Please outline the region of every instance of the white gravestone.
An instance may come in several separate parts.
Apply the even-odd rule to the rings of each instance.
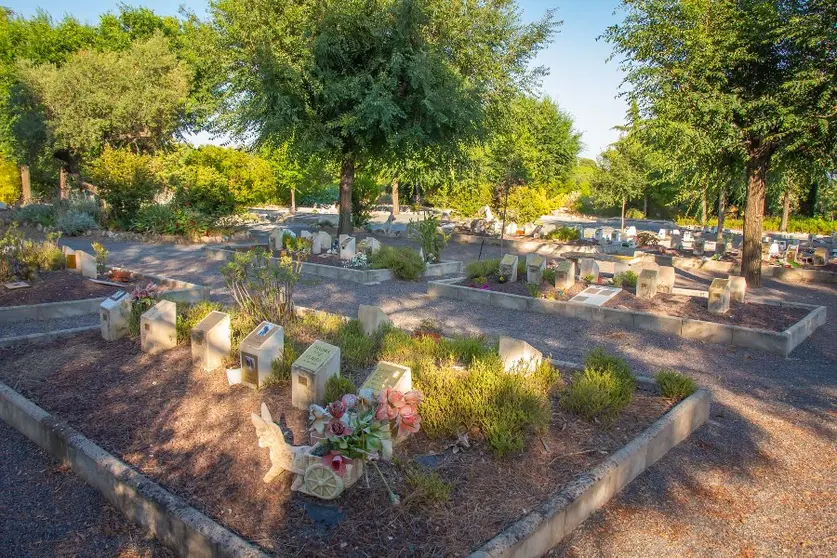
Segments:
[[[604,232],[602,228],[599,228],[595,230],[594,237],[595,240],[600,241],[604,239]]]
[[[555,288],[568,289],[574,286],[575,282],[576,268],[575,262],[568,260],[564,260],[559,263],[555,271]]]
[[[512,236],[516,235],[518,229],[518,225],[514,222],[512,222],[507,224],[504,230],[504,234],[507,236]]]
[[[543,359],[543,354],[524,341],[517,339],[506,337],[501,337],[499,343],[499,353],[504,365],[505,370],[508,371],[515,369],[522,372],[530,372],[537,368]]]
[[[75,253],[76,265],[77,270],[86,278],[96,279],[98,276],[98,271],[95,257],[81,250],[77,250]]]
[[[65,258],[65,265],[66,269],[75,271],[79,272],[81,271],[77,268],[76,261],[75,250],[65,245],[61,247]]]
[[[410,367],[384,361],[379,361],[375,369],[363,383],[360,389],[370,389],[376,394],[385,389],[394,389],[400,391],[402,394],[412,390],[412,380]]]
[[[614,261],[614,276],[619,274],[624,273],[630,270],[630,266],[627,262],[619,260]]]
[[[631,238],[636,237],[637,233],[637,230],[635,226],[630,226],[625,229],[625,234],[626,238]]]
[[[269,251],[273,252],[278,251],[282,249],[282,245],[284,233],[286,229],[282,227],[275,227],[269,234],[268,239]]]
[[[657,292],[662,293],[671,294],[674,287],[675,275],[675,271],[674,267],[668,266],[661,266],[658,268],[657,285]]]
[[[580,277],[586,280],[590,279],[594,283],[598,282],[599,274],[599,267],[597,261],[592,258],[582,258],[579,260],[580,266]]]
[[[176,325],[176,306],[174,302],[167,300],[161,300],[150,309],[142,314],[140,326],[141,330],[141,347],[143,352],[154,354],[174,348],[177,340]]]
[[[333,240],[331,236],[327,233],[323,231],[319,231],[317,234],[320,244],[320,248],[322,252],[327,252],[332,249]]]
[[[191,349],[193,365],[198,367],[205,371],[211,371],[221,366],[230,353],[231,347],[230,316],[226,312],[212,311],[191,330]]]
[[[670,248],[673,249],[682,249],[683,243],[682,237],[679,231],[676,230],[671,233]]]
[[[332,376],[340,374],[340,349],[317,339],[292,365],[291,389],[292,404],[296,409],[308,410],[312,404],[324,405],[326,381]]]
[[[358,247],[360,251],[368,254],[372,254],[378,251],[381,247],[381,243],[376,239],[371,237],[367,237],[360,241]]]
[[[282,358],[284,351],[284,329],[280,326],[266,321],[261,323],[240,343],[240,376],[228,373],[229,384],[240,383],[257,389],[272,373],[272,361]]]
[[[356,242],[354,237],[341,235],[340,244],[340,251],[339,255],[341,260],[351,260],[356,254]]]
[[[499,268],[499,274],[505,278],[507,282],[515,283],[518,279],[518,263],[519,259],[518,256],[510,254],[505,254],[501,260]]]
[[[702,238],[696,238],[693,243],[693,254],[697,256],[701,256],[704,254],[705,244],[705,240]]]
[[[311,244],[311,255],[319,255],[323,251],[319,234],[312,235]]]
[[[121,290],[115,293],[103,301],[100,305],[100,323],[102,338],[108,341],[114,341],[126,336],[129,331],[129,319],[131,311],[131,298],[125,291]]]
[[[527,283],[538,285],[540,285],[542,281],[544,272],[546,265],[546,259],[539,255],[527,255]]]
[[[658,238],[661,240],[662,240],[666,239],[667,235],[666,229],[660,229],[658,234]]]
[[[636,292],[637,298],[647,299],[651,299],[656,295],[658,287],[658,274],[657,270],[649,269],[644,269],[640,274],[637,281]]]
[[[741,276],[736,276],[730,275],[728,276],[730,296],[731,300],[741,303],[745,302],[747,282],[745,278]]]
[[[712,281],[709,288],[708,303],[708,310],[712,313],[723,314],[729,311],[730,303],[730,295],[729,280],[717,278]]]
[[[380,329],[391,322],[387,315],[384,313],[380,307],[368,305],[360,305],[358,312],[358,319],[364,332],[368,336],[375,335]]]

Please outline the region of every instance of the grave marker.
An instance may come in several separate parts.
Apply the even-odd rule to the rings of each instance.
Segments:
[[[129,331],[128,323],[132,305],[130,296],[123,290],[119,290],[103,301],[100,305],[100,326],[103,339],[110,341],[114,341],[127,335]]]
[[[368,305],[360,305],[358,312],[358,319],[364,332],[368,336],[375,335],[380,329],[391,322],[387,315],[383,311],[380,307]]]
[[[296,408],[306,410],[313,404],[325,404],[325,385],[330,376],[339,375],[340,367],[340,349],[317,339],[292,365],[292,405]]]
[[[61,248],[65,258],[65,265],[66,269],[78,271],[76,261],[75,250],[65,245],[64,244]]]
[[[282,249],[283,239],[285,228],[283,227],[275,227],[269,234],[268,239],[269,251],[272,252],[278,251]]]
[[[411,368],[390,362],[384,361],[379,361],[375,369],[363,383],[360,389],[370,389],[376,394],[385,389],[395,389],[403,393],[405,393],[412,390]]]
[[[282,357],[284,350],[284,329],[278,325],[264,321],[259,324],[241,343],[240,348],[241,383],[257,389],[272,373],[272,362]]]
[[[339,255],[340,259],[345,260],[351,260],[356,254],[356,243],[355,238],[347,235],[340,235],[340,242],[339,244],[340,248]]]
[[[637,282],[636,293],[637,298],[646,299],[651,299],[656,295],[658,288],[658,274],[657,270],[651,269],[644,269],[640,274]]]
[[[693,254],[697,256],[701,256],[704,254],[705,244],[705,239],[701,238],[696,238],[693,243]]]
[[[674,267],[668,266],[659,266],[657,278],[657,292],[662,293],[671,294],[674,288],[675,276],[675,271]]]
[[[597,283],[599,278],[599,267],[597,261],[592,258],[582,258],[579,260],[580,266],[580,277],[585,280],[592,278],[590,282]]]
[[[191,351],[193,365],[199,367],[206,372],[211,371],[221,366],[231,350],[230,322],[229,314],[217,311],[212,311],[191,330]]]
[[[670,249],[682,249],[683,245],[683,241],[680,232],[675,230],[671,233]]]
[[[814,249],[813,260],[813,266],[825,266],[827,262],[827,253],[825,247],[818,247]]]
[[[508,337],[501,337],[499,343],[499,353],[507,372],[514,369],[524,372],[530,372],[537,368],[543,359],[543,354],[526,342],[521,340]]]
[[[376,239],[371,237],[367,237],[360,241],[358,245],[360,251],[366,253],[370,255],[378,251],[381,247],[381,243]]]
[[[154,354],[174,348],[177,340],[176,325],[176,306],[174,302],[167,300],[161,300],[150,309],[141,315],[140,325],[141,347],[143,352]]]
[[[563,260],[558,265],[555,271],[555,287],[563,289],[568,289],[574,286],[575,282],[576,268],[575,262],[568,260]]]
[[[16,281],[4,283],[4,287],[8,290],[16,290],[30,287],[29,283],[25,281]]]
[[[708,303],[708,310],[713,313],[719,314],[723,314],[729,311],[730,301],[730,293],[729,280],[717,278],[712,281],[709,288]]]
[[[320,231],[316,234],[320,242],[320,248],[322,252],[327,252],[332,249],[333,240],[331,236],[327,233],[323,231]]]
[[[741,303],[745,303],[746,289],[747,284],[745,278],[741,276],[735,276],[732,275],[728,276],[730,296],[731,300]]]
[[[539,255],[527,255],[527,283],[538,285],[541,284],[546,264],[546,259]]]
[[[507,282],[515,283],[518,279],[518,262],[519,260],[518,256],[510,254],[505,254],[501,260],[499,268],[499,274],[505,277]]]

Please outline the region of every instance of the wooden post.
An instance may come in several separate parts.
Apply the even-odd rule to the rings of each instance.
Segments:
[[[397,176],[392,180],[392,215],[399,215],[400,211],[399,198],[399,180]]]
[[[61,167],[59,171],[59,196],[61,200],[69,198],[68,192],[67,177],[67,173],[65,168]]]
[[[30,202],[32,197],[31,188],[30,171],[28,165],[20,165],[19,169],[20,171],[21,186],[21,190],[22,202],[24,205]]]

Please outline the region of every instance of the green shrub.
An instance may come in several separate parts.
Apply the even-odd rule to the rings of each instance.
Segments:
[[[376,338],[367,336],[363,331],[359,320],[351,320],[342,324],[338,334],[338,339],[336,343],[341,349],[341,363],[345,369],[353,369],[362,368],[368,365],[373,361],[377,347]]]
[[[625,217],[629,219],[645,219],[645,214],[640,210],[635,208],[631,208],[626,211]]]
[[[634,380],[633,374],[629,364],[624,360],[614,355],[609,354],[601,347],[596,347],[587,354],[584,361],[585,368],[597,370],[611,370],[620,377],[626,379]]]
[[[679,401],[689,396],[695,392],[697,388],[695,381],[689,377],[672,370],[661,370],[655,377],[662,396],[675,401]]]
[[[57,217],[62,213],[72,211],[89,214],[98,224],[101,219],[101,209],[98,202],[95,198],[89,197],[83,194],[77,194],[73,193],[69,198],[57,201],[55,205]]]
[[[202,301],[194,304],[184,303],[177,303],[176,330],[178,344],[186,343],[190,341],[191,337],[191,330],[212,311],[224,311],[222,306],[219,302]]]
[[[517,186],[512,188],[508,198],[508,209],[510,216],[514,218],[522,229],[523,224],[533,222],[542,216],[548,214],[559,205],[555,199],[551,199],[543,188],[527,186]]]
[[[96,184],[99,193],[111,209],[113,218],[124,227],[136,216],[142,206],[150,204],[162,186],[155,172],[153,159],[149,156],[136,154],[128,149],[113,149],[106,146],[101,155],[85,168],[86,174],[91,177],[91,182]]]
[[[369,257],[369,264],[372,269],[391,269],[396,277],[403,280],[416,281],[426,269],[426,265],[417,251],[409,247],[401,247],[395,248],[387,246],[382,246],[379,250],[373,253]]]
[[[53,226],[55,223],[56,213],[56,209],[53,205],[33,203],[25,205],[18,209],[14,214],[14,219],[19,222],[31,224],[35,225],[39,224],[45,227]]]
[[[76,210],[70,210],[68,211],[59,213],[55,222],[55,227],[63,234],[69,236],[73,236],[81,234],[86,231],[99,229],[99,225],[92,215]]]
[[[181,181],[176,190],[172,203],[177,207],[190,209],[211,217],[218,217],[234,213],[236,206],[235,196],[230,188],[228,180],[213,168],[200,166],[191,166],[181,174],[188,180]]]
[[[10,205],[18,203],[21,196],[21,187],[20,172],[18,167],[13,161],[9,160],[0,152],[0,202]]]
[[[547,235],[547,239],[553,239],[566,242],[576,241],[580,239],[580,234],[577,229],[565,226],[559,228],[554,230]]]
[[[542,277],[545,282],[550,285],[555,285],[556,278],[556,274],[555,270],[551,268],[548,268],[543,271]]]
[[[787,226],[787,232],[794,233],[803,233],[828,235],[833,231],[837,230],[837,221],[830,220],[819,217],[811,217],[791,216],[788,221]],[[781,217],[765,216],[763,222],[763,231],[768,232],[778,232],[780,228]],[[743,219],[735,218],[727,216],[724,223],[724,228],[736,229],[743,230]],[[701,224],[698,219],[685,216],[676,218],[677,226],[697,225]]]
[[[380,186],[375,180],[367,176],[356,175],[352,188],[351,211],[351,217],[353,226],[359,228],[365,226],[371,220],[371,212],[376,204],[381,191]]]
[[[465,267],[465,271],[466,275],[469,279],[473,279],[477,277],[487,277],[495,275],[499,272],[500,259],[489,259],[487,260],[482,260],[469,262]]]
[[[444,362],[452,360],[468,367],[475,359],[484,359],[497,352],[497,346],[488,344],[483,336],[472,337],[470,336],[456,336],[451,339],[442,339],[436,346],[436,353],[437,359]]]
[[[449,240],[450,236],[441,231],[439,218],[434,215],[430,215],[426,213],[423,219],[419,221],[410,221],[407,231],[410,236],[418,241],[423,251],[426,261],[432,263],[437,263],[441,261],[441,254],[446,245]]]
[[[306,193],[298,194],[297,201],[298,206],[307,207],[312,207],[315,205],[322,205],[337,204],[339,196],[339,185],[333,184],[323,186]]]
[[[629,365],[623,360],[607,353],[601,348],[596,348],[586,356],[584,372],[576,375],[570,384],[562,393],[560,402],[563,408],[590,421],[596,419],[612,421],[631,401],[636,382]]]
[[[173,208],[167,205],[155,204],[151,204],[140,209],[135,215],[131,224],[131,228],[136,231],[142,233],[169,234],[174,234],[175,228],[175,216]]]
[[[450,500],[452,488],[451,484],[442,480],[438,473],[434,471],[425,471],[418,467],[409,464],[402,467],[408,489],[408,493],[405,499],[405,504],[425,507],[443,504]]]
[[[96,242],[92,242],[91,246],[94,252],[96,262],[97,266],[97,273],[102,276],[107,270],[107,264],[109,255],[109,251],[100,243]]]
[[[540,296],[540,292],[541,286],[537,284],[526,282],[526,286],[529,296],[533,298],[537,298]]]
[[[518,276],[519,280],[525,280],[527,276],[527,272],[526,257],[519,257],[517,266],[518,270]]]
[[[285,383],[291,381],[291,372],[293,363],[295,362],[298,356],[293,344],[286,342],[283,348],[283,353],[281,358],[273,360],[271,364],[272,370],[272,376],[274,380],[279,383]]]
[[[632,288],[636,287],[638,276],[634,272],[629,270],[615,275],[613,279],[613,285],[617,287],[626,288]]]
[[[353,381],[349,378],[338,374],[330,377],[326,382],[325,389],[325,401],[329,403],[341,399],[346,394],[353,394],[357,393],[357,388]]]
[[[236,307],[228,308],[230,315],[231,322],[230,326],[231,330],[231,354],[235,359],[239,352],[240,344],[248,334],[252,332],[260,322],[255,318],[242,311]]]

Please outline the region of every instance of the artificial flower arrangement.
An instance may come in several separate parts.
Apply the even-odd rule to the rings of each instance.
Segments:
[[[343,267],[347,268],[364,269],[368,267],[368,258],[366,253],[362,252],[358,252],[349,260],[343,261]]]
[[[310,409],[311,438],[319,438],[325,446],[322,462],[340,476],[344,475],[347,466],[354,460],[372,463],[381,477],[389,492],[391,501],[396,505],[399,501],[398,495],[394,494],[375,463],[379,459],[389,460],[392,455],[393,439],[400,439],[419,431],[421,419],[417,409],[423,398],[422,393],[415,390],[404,393],[394,389],[385,389],[376,394],[370,389],[361,389],[358,394],[346,394],[339,400],[330,403],[324,408],[313,404]]]

